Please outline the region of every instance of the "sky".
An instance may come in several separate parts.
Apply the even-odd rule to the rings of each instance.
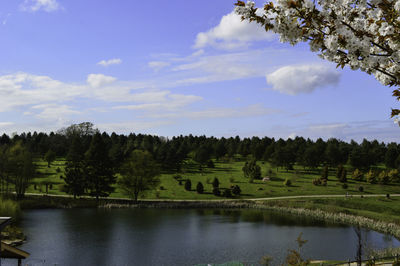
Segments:
[[[235,1],[226,0],[222,1],[152,0],[142,1],[120,0],[0,0],[0,133],[51,132],[75,123],[90,121],[103,131],[125,134],[133,132],[170,137],[189,134],[222,137],[239,137],[264,136],[287,139],[299,136],[313,139],[334,137],[345,141],[366,139],[388,142],[399,140],[400,128],[390,118],[391,109],[399,105],[391,94],[392,88],[381,85],[374,77],[362,72],[336,68],[335,64],[321,59],[304,43],[293,46],[279,42],[279,36],[266,32],[256,24],[242,21],[233,11]],[[264,2],[256,1],[259,7]]]

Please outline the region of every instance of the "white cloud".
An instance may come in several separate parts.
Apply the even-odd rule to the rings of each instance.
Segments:
[[[103,60],[97,63],[99,65],[106,67],[111,65],[115,65],[123,63],[122,62],[122,60],[118,58],[112,58],[114,59],[104,60]]]
[[[87,78],[87,83],[92,87],[97,88],[113,83],[115,80],[116,82],[116,78],[109,76],[108,76],[101,74],[89,74]]]
[[[158,71],[170,65],[171,63],[163,61],[152,61],[148,63],[148,66],[154,70],[154,71]]]
[[[242,21],[240,16],[233,11],[232,12],[222,17],[220,24],[206,32],[198,33],[195,41],[194,48],[198,49],[210,46],[221,49],[233,49],[247,47],[251,41],[271,40],[274,35],[265,31],[265,29],[256,23],[250,23],[246,21]]]
[[[158,118],[178,118],[201,119],[229,118],[253,117],[257,116],[261,116],[273,114],[280,112],[281,111],[273,109],[269,108],[266,108],[258,104],[253,104],[255,105],[250,105],[245,107],[239,108],[212,108],[199,111],[174,112],[168,112],[152,114],[149,114],[149,117]]]
[[[43,10],[47,12],[53,12],[62,9],[62,6],[56,1],[58,0],[25,0],[20,7],[22,11],[36,12],[37,11]]]
[[[272,85],[273,89],[286,94],[292,95],[296,95],[302,93],[312,93],[315,89],[332,85],[337,85],[339,81],[340,77],[340,73],[327,66],[319,64],[315,64],[313,65],[293,65],[287,66],[280,68],[274,72],[266,75],[267,83]]]
[[[81,112],[76,110],[74,110],[69,106],[64,104],[60,105],[56,104],[50,104],[43,104],[37,105],[30,107],[34,110],[39,110],[41,111],[34,116],[40,119],[54,121],[63,121],[68,117],[71,115],[76,115],[81,114]]]
[[[159,111],[163,112],[168,111],[176,111],[183,107],[198,101],[202,100],[203,98],[199,96],[189,95],[175,94],[171,94],[168,92],[163,94],[163,98],[158,100],[157,102],[154,102],[139,104],[128,105],[114,106],[113,109],[120,110],[137,110],[155,112]],[[143,95],[145,98],[154,100],[154,97],[147,97],[150,95]]]
[[[150,129],[155,128],[166,125],[169,125],[174,123],[173,121],[169,121],[162,120],[158,121],[130,121],[126,122],[110,123],[103,123],[97,124],[97,125],[100,130],[100,131],[115,132],[128,134],[133,132],[142,131],[146,130],[147,131]]]

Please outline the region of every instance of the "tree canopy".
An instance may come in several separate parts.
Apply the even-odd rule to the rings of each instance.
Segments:
[[[134,150],[128,159],[125,163],[121,168],[121,177],[118,181],[123,191],[137,202],[139,194],[149,190],[154,189],[158,185],[160,181],[158,177],[159,173],[159,169],[156,164],[152,156],[149,152],[145,151],[138,150]]]

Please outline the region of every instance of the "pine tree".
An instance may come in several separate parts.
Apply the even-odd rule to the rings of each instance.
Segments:
[[[96,197],[97,201],[101,197],[105,197],[109,196],[114,189],[112,185],[116,182],[116,176],[115,178],[112,162],[109,157],[107,149],[105,144],[100,133],[96,133],[93,137],[90,146],[88,150],[85,154],[85,173],[88,183],[89,195]]]
[[[69,194],[73,195],[75,198],[84,194],[85,190],[87,186],[87,181],[84,174],[84,155],[82,149],[82,145],[80,139],[77,135],[73,140],[71,145],[66,159],[67,159],[65,170],[65,175],[64,179],[65,183],[65,191]]]

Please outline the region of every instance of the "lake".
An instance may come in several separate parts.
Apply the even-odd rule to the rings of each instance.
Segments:
[[[296,248],[296,238],[302,231],[304,239],[309,240],[302,249],[303,257],[314,259],[332,259],[341,260],[354,259],[356,252],[356,236],[351,226],[329,224],[305,218],[279,214],[274,212],[255,210],[147,209],[47,209],[25,211],[22,226],[28,238],[26,243],[20,248],[32,254],[23,265],[85,265],[190,265],[238,261],[256,265],[262,256],[267,255],[274,257],[273,263],[278,264],[283,262],[289,248]],[[400,242],[395,238],[372,231],[364,230],[362,235],[368,244],[376,248],[382,248],[392,246],[400,246]],[[4,260],[3,265],[16,265],[16,261]]]

